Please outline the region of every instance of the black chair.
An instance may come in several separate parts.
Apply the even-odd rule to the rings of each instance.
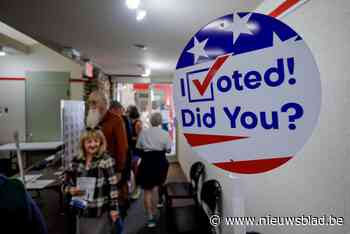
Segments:
[[[221,212],[222,194],[222,189],[220,183],[216,180],[209,180],[204,183],[203,184],[201,191],[201,201],[207,205],[208,209],[208,214],[209,216],[213,215],[217,215],[221,216]],[[221,227],[215,227],[213,226],[208,229],[210,229],[210,233],[214,234],[215,233],[220,233],[219,228]]]
[[[164,189],[164,193],[165,197],[166,207],[170,208],[172,206],[174,198],[175,199],[192,199],[197,200],[196,196],[198,188],[199,181],[202,175],[204,174],[205,168],[204,164],[201,162],[196,162],[191,166],[190,173],[190,182],[172,182],[165,184]]]
[[[209,210],[210,213],[213,214],[218,212],[219,206],[221,203],[222,193],[222,189],[220,183],[216,180],[209,180],[204,183],[203,184],[201,191],[201,201],[205,203],[208,206]]]
[[[209,219],[203,208],[197,200],[197,192],[193,193],[193,197],[196,202],[192,204],[184,206],[177,206],[171,207],[171,209],[166,211],[171,215],[168,217],[171,222],[168,222],[168,226],[171,230],[175,229],[177,233],[192,233],[211,234],[211,229]],[[203,186],[202,189],[203,192]]]

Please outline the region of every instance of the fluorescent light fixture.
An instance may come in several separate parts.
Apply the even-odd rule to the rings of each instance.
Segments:
[[[129,9],[137,9],[140,3],[140,0],[126,0],[126,4]]]
[[[146,66],[153,70],[160,70],[165,69],[170,67],[170,65],[168,63],[164,62],[156,62],[152,60],[153,61],[147,61],[144,63],[148,65]]]
[[[151,73],[151,69],[147,68],[146,67],[145,72],[140,76],[144,77],[148,77]]]
[[[140,21],[144,19],[146,15],[147,14],[145,10],[138,10],[137,12],[137,16],[136,17],[137,21]]]

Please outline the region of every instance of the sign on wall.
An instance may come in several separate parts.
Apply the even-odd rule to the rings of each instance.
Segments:
[[[301,149],[313,131],[319,116],[321,100],[321,87],[318,69],[311,52],[302,38],[291,28],[277,19],[266,15],[255,13],[233,13],[214,20],[197,32],[189,41],[185,47],[178,61],[176,69],[176,78],[174,82],[177,117],[185,137],[198,156],[227,171],[248,174],[266,172],[282,165],[295,156],[296,152]]]
[[[61,100],[61,138],[65,145],[64,150],[64,154],[62,160],[63,168],[67,169],[73,158],[79,155],[80,149],[80,134],[84,131],[85,127],[85,122],[84,124],[85,116],[85,103],[82,101],[65,100]]]

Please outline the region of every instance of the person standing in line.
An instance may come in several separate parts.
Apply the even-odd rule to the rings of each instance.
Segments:
[[[122,117],[114,114],[108,109],[108,100],[102,92],[98,91],[94,91],[89,95],[88,102],[89,106],[89,110],[87,118],[87,127],[93,128],[97,126],[101,127],[101,129],[106,139],[107,143],[107,150],[108,152],[116,162],[116,170],[118,181],[122,178],[122,174],[126,166],[127,157],[128,151],[128,144],[127,135],[124,123]],[[121,217],[125,217],[127,212],[128,204],[128,184],[122,181],[118,186],[119,195],[118,198],[120,212]]]
[[[125,110],[121,103],[117,101],[112,101],[110,107],[110,111],[114,114],[121,117],[123,119],[125,128],[126,129],[128,144],[128,151],[125,169],[124,170],[122,174],[122,177],[121,182],[123,183],[127,183],[131,178],[132,158],[132,133],[131,124],[129,119],[125,114]]]
[[[170,116],[169,107],[163,103],[162,103],[160,107],[160,112],[162,116],[162,129],[163,129],[168,132],[169,132],[169,130]]]
[[[165,181],[166,181],[169,164],[166,158],[166,152],[171,152],[171,141],[168,133],[159,127],[162,123],[162,115],[158,112],[152,113],[150,120],[151,127],[141,131],[135,148],[141,149],[141,158],[142,158],[137,179],[139,183],[144,191],[144,204],[148,217],[147,227],[151,228],[156,226],[155,213],[156,209],[153,200],[154,189],[158,187],[159,197],[160,200],[162,197],[161,188]]]
[[[107,143],[102,131],[96,129],[86,131],[81,135],[80,142],[80,154],[73,159],[66,173],[63,190],[68,195],[78,197],[86,202],[86,207],[82,212],[79,224],[79,234],[103,234],[110,233],[112,229],[111,219],[115,223],[119,218],[118,195],[117,184],[118,180],[115,171],[115,163],[112,157],[106,153],[106,145]]]
[[[130,146],[132,153],[132,170],[136,178],[138,173],[138,168],[141,161],[140,157],[140,153],[138,149],[136,147],[136,143],[139,135],[142,130],[143,126],[143,124],[141,120],[140,119],[140,115],[138,110],[136,106],[132,105],[129,105],[127,109],[127,116],[129,117],[131,124],[131,142]],[[136,180],[136,185],[134,190],[131,195],[131,199],[135,200],[139,198],[141,191],[140,187]]]

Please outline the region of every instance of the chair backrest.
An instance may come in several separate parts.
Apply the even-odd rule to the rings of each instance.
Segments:
[[[216,180],[209,180],[205,182],[204,181],[201,191],[201,200],[207,205],[210,210],[211,213],[214,213],[218,207],[219,202],[221,201],[222,193],[222,189],[220,183]]]
[[[191,166],[190,173],[190,177],[191,181],[194,185],[194,191],[195,193],[198,189],[198,185],[200,177],[204,174],[205,168],[204,164],[201,162],[196,162]]]

